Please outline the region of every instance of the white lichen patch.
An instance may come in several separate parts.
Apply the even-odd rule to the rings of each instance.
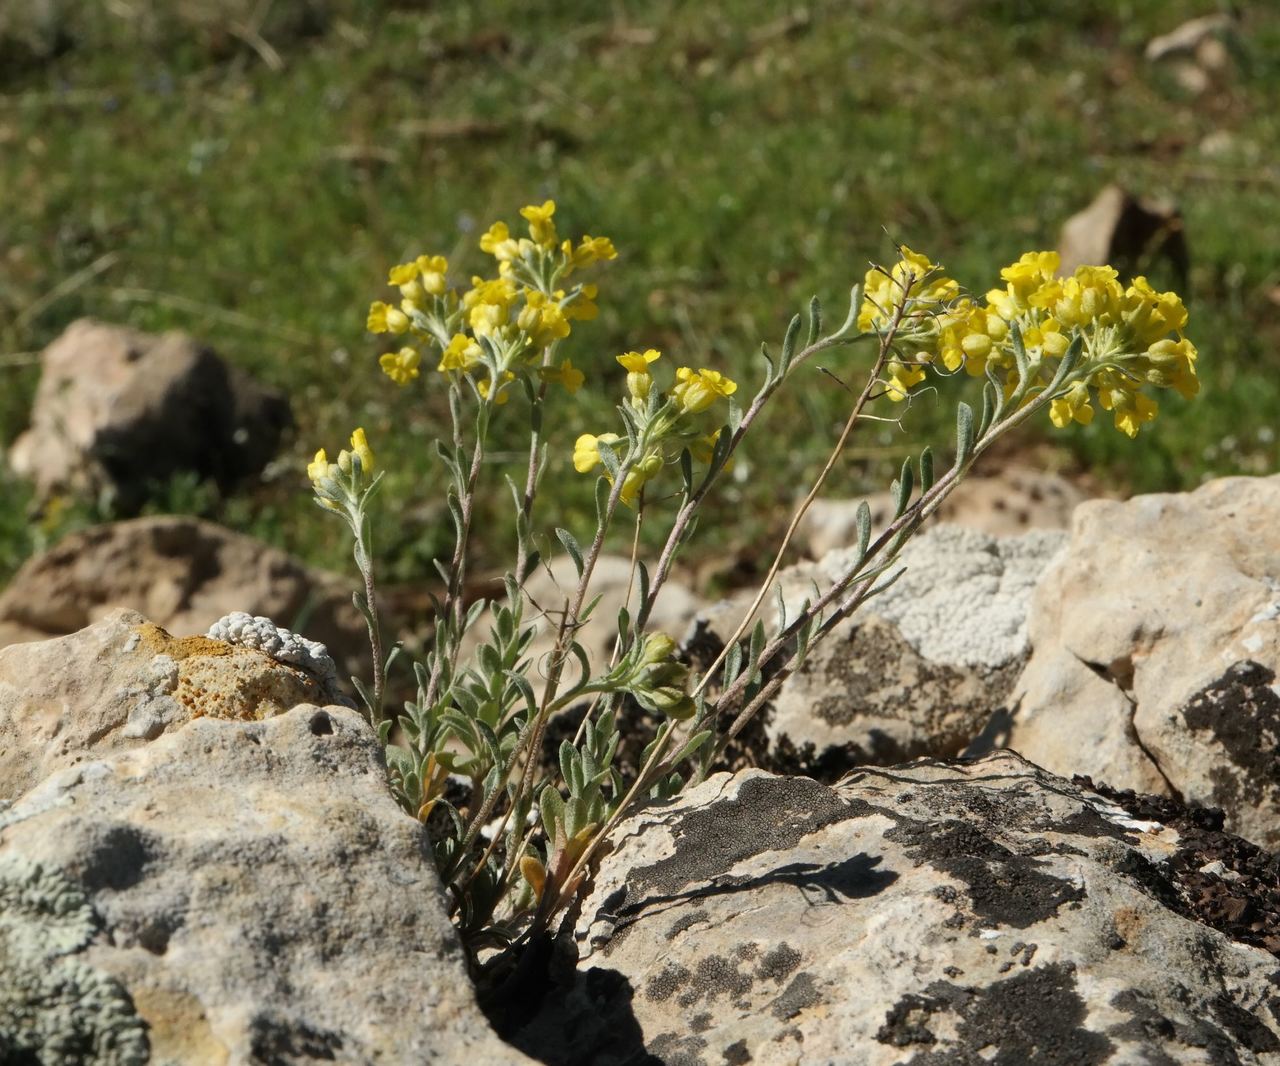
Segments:
[[[205,634],[208,638],[260,650],[279,662],[299,667],[317,678],[329,694],[336,696],[339,692],[336,666],[325,645],[308,639],[276,625],[270,618],[237,611],[229,614],[215,622]]]

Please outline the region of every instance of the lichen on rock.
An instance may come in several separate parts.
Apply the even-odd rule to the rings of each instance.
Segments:
[[[147,1028],[138,1016],[128,992],[113,978],[75,957],[93,938],[98,921],[83,892],[57,870],[10,853],[0,853],[0,1026],[0,1061],[31,1063],[41,1066],[87,1062],[111,1066],[131,1066],[149,1061]]]

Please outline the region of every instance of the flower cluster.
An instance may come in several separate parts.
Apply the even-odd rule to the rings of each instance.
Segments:
[[[431,353],[439,373],[471,380],[480,399],[500,405],[509,400],[512,384],[522,377],[534,384],[559,384],[572,394],[584,383],[584,374],[567,359],[553,359],[555,345],[570,335],[572,321],[594,319],[598,313],[596,284],[568,279],[597,263],[617,258],[616,250],[609,238],[585,235],[576,243],[560,239],[554,222],[555,203],[550,200],[521,209],[530,235],[516,238],[503,221],[494,222],[479,240],[480,248],[496,260],[497,276],[472,278],[470,288],[460,291],[448,287],[448,262],[443,255],[423,255],[390,269],[388,284],[399,289],[399,302],[374,301],[367,316],[367,329],[414,342],[380,356],[381,370],[399,386],[418,379],[425,354]]]
[[[349,478],[354,484],[366,479],[376,468],[376,461],[363,428],[358,428],[351,434],[349,451],[345,449],[340,451],[335,462],[329,462],[325,448],[319,449],[307,467],[307,475],[311,482],[318,501],[330,510],[341,510],[346,494],[340,490],[342,481]]]
[[[719,371],[678,367],[673,385],[664,395],[654,389],[651,367],[662,355],[656,349],[625,353],[615,358],[626,372],[627,402],[621,409],[630,423],[631,437],[612,433],[579,435],[574,445],[573,462],[578,473],[589,473],[602,463],[611,482],[615,468],[622,472],[623,480],[619,498],[626,504],[633,505],[643,487],[669,463],[678,461],[685,448],[703,463],[711,459],[722,421],[705,417],[718,401],[733,396],[738,385]],[[607,449],[612,461],[604,459],[601,449]]]
[[[1197,393],[1196,348],[1183,334],[1188,312],[1175,292],[1156,292],[1142,276],[1124,287],[1111,267],[1081,267],[1068,279],[1056,275],[1061,262],[1056,252],[1029,252],[1000,272],[1004,286],[987,292],[984,304],[966,296],[925,257],[903,247],[901,261],[889,271],[876,269],[868,273],[858,327],[884,333],[894,328],[895,357],[886,364],[886,395],[898,402],[926,377],[925,367],[938,361],[949,371],[995,375],[1011,397],[1024,377],[1044,387],[1052,379],[1055,367],[1077,336],[1082,339],[1082,359],[1066,390],[1050,402],[1050,418],[1059,429],[1075,422],[1088,425],[1094,417],[1094,402],[1113,414],[1115,427],[1131,437],[1157,414],[1157,402],[1142,391],[1143,385],[1174,389],[1188,399]],[[1025,371],[1018,368],[1018,342],[1028,359]]]

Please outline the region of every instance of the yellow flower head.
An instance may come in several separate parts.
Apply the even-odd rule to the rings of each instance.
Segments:
[[[405,332],[410,324],[410,319],[402,310],[392,307],[382,301],[376,301],[371,305],[366,324],[369,331],[375,333],[389,333],[397,335]]]
[[[313,461],[307,466],[307,476],[313,483],[317,483],[323,479],[330,476],[331,465],[328,460],[325,449],[321,448],[316,452]]]
[[[616,357],[616,361],[627,371],[626,384],[629,394],[636,403],[642,407],[648,397],[652,387],[652,379],[648,367],[660,357],[660,352],[654,349],[649,349],[644,352],[628,352]]]
[[[389,272],[388,281],[390,285],[398,287],[407,285],[417,278],[419,271],[419,266],[416,260],[393,267]]]
[[[541,349],[546,347],[556,340],[566,337],[570,334],[570,326],[564,313],[556,301],[538,290],[525,290],[526,303],[517,317],[517,326],[525,332],[534,348]]]
[[[670,394],[685,413],[696,414],[706,410],[720,397],[727,397],[736,392],[737,384],[717,371],[703,369],[695,371],[687,367],[682,367],[677,370],[677,383]]]
[[[563,242],[562,248],[571,269],[584,268],[597,262],[611,260],[617,258],[617,251],[611,240],[606,237],[593,237],[585,234],[576,248],[567,240]]]
[[[579,287],[577,294],[562,308],[566,319],[588,321],[596,319],[599,308],[594,301],[598,293],[598,287],[594,284],[587,284]],[[556,295],[559,300],[564,300],[564,293],[558,291]]]
[[[600,464],[600,445],[612,445],[621,439],[617,434],[607,433],[602,435],[584,434],[580,435],[575,442],[573,460],[575,470],[580,473],[587,473]]]
[[[469,323],[477,336],[489,336],[504,327],[508,322],[511,308],[517,298],[518,290],[514,282],[506,277],[486,280],[475,276],[472,289],[463,295],[463,307],[469,312]]]
[[[570,359],[566,358],[561,363],[559,369],[559,382],[571,395],[576,393],[585,382],[585,376],[582,371],[574,367]]]
[[[504,222],[498,221],[493,223],[489,230],[480,238],[480,246],[483,251],[492,255],[502,263],[507,263],[519,256],[519,246],[517,241],[511,238],[508,226]]]
[[[1084,425],[1090,424],[1094,416],[1094,410],[1090,402],[1090,394],[1086,382],[1080,381],[1072,385],[1065,394],[1052,400],[1050,406],[1050,419],[1057,428],[1064,428],[1074,422]]]
[[[520,215],[528,221],[530,234],[534,242],[546,248],[554,248],[557,242],[557,236],[555,226],[552,220],[556,207],[554,200],[547,200],[541,206],[531,205],[521,208]]]
[[[415,264],[420,273],[422,286],[427,293],[436,296],[442,295],[446,290],[446,277],[448,266],[447,259],[443,256],[428,256],[424,255],[418,257]]]
[[[481,363],[483,353],[478,343],[466,334],[458,333],[453,336],[443,352],[437,370],[441,372],[455,371],[468,372]]]
[[[394,353],[386,353],[379,357],[379,364],[384,373],[395,383],[402,386],[419,377],[419,365],[422,357],[417,350],[409,347],[405,347]]]
[[[362,472],[366,474],[372,473],[376,465],[374,455],[368,444],[363,428],[358,428],[353,431],[350,441],[353,453],[360,461]]]
[[[914,365],[908,366],[897,360],[892,360],[887,364],[888,380],[886,384],[886,395],[892,402],[900,402],[906,399],[910,389],[924,380],[927,374],[922,366]]]
[[[959,290],[956,282],[937,273],[938,267],[925,256],[904,245],[899,248],[901,259],[887,272],[879,268],[870,269],[864,277],[864,299],[859,311],[857,326],[863,332],[886,327],[894,318],[894,309],[905,300],[912,301],[907,314],[926,321],[936,308],[955,298]]]

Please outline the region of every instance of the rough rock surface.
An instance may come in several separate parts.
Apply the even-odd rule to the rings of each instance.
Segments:
[[[1259,1064],[1280,1062],[1280,1004],[1276,958],[1189,917],[1174,868],[1188,847],[1177,830],[1133,818],[1125,810],[1002,751],[966,765],[931,763],[859,771],[835,787],[753,771],[715,776],[676,802],[643,810],[619,827],[617,850],[605,859],[571,933],[581,959],[555,974],[539,1013],[515,1041],[548,1063],[815,1063],[1082,1066],[1137,1063]]]
[[[1057,773],[1085,773],[1117,787],[1168,793],[1224,809],[1229,829],[1268,847],[1280,844],[1280,764],[1273,755],[1280,738],[1280,517],[1280,477],[1219,479],[1186,494],[1152,494],[1125,502],[1091,501],[1077,509],[1068,547],[1036,591],[1029,620],[1033,651],[1018,687],[1010,746]]]
[[[923,529],[935,524],[958,525],[996,536],[1016,535],[1032,529],[1067,529],[1073,508],[1087,497],[1077,485],[1060,475],[1012,463],[990,475],[974,474],[955,488]],[[816,500],[801,521],[797,542],[808,557],[818,560],[830,551],[856,543],[856,514],[861,500]],[[874,528],[881,528],[892,519],[894,500],[888,492],[867,497]]]
[[[9,457],[15,471],[32,479],[41,495],[60,490],[111,495],[117,507],[130,510],[144,500],[150,484],[187,470],[226,484],[259,472],[276,451],[282,433],[291,423],[290,407],[284,395],[265,388],[183,333],[155,335],[84,319],[72,325],[41,354],[42,371],[33,406],[31,426],[14,444]]]
[[[1026,613],[1035,581],[1061,547],[1065,535],[1042,529],[1016,537],[996,537],[957,526],[939,525],[914,537],[899,558],[905,574],[813,649],[800,670],[782,685],[768,722],[769,757],[777,767],[799,768],[827,779],[853,765],[894,763],[923,754],[958,754],[989,727],[998,730],[1007,717],[1007,700],[1027,655]],[[824,590],[850,562],[851,551],[831,551],[821,562],[788,568],[780,577],[789,615],[794,617],[815,583]],[[721,641],[733,631],[753,596],[740,595],[709,610],[701,620]],[[776,622],[772,598],[761,608],[767,625]]]
[[[158,516],[104,524],[68,535],[52,548],[26,562],[0,596],[0,645],[64,635],[85,627],[117,607],[134,609],[179,637],[203,633],[218,619],[234,611],[266,616],[325,644],[338,661],[342,678],[367,673],[368,641],[363,621],[352,605],[349,580],[313,571],[280,550],[211,522],[183,516]]]
[[[295,666],[278,662],[260,651],[199,637],[175,638],[135,612],[121,610],[70,636],[0,649],[0,801],[18,796],[58,769],[124,749],[138,747],[198,715],[246,720],[260,719],[321,698],[325,693],[321,681]]]
[[[198,719],[146,746],[63,769],[0,812],[0,900],[20,899],[24,905],[0,914],[0,953],[7,959],[0,1001],[0,1048],[39,1036],[76,1048],[125,1048],[120,1054],[55,1061],[141,1062],[129,1054],[143,1041],[154,1063],[527,1063],[527,1058],[498,1041],[476,1006],[461,948],[447,917],[424,829],[400,810],[389,793],[379,743],[358,715],[344,708],[305,706],[261,723]],[[40,994],[51,983],[64,995],[86,993],[70,1011],[63,1000]],[[66,981],[44,972],[52,965]]]

